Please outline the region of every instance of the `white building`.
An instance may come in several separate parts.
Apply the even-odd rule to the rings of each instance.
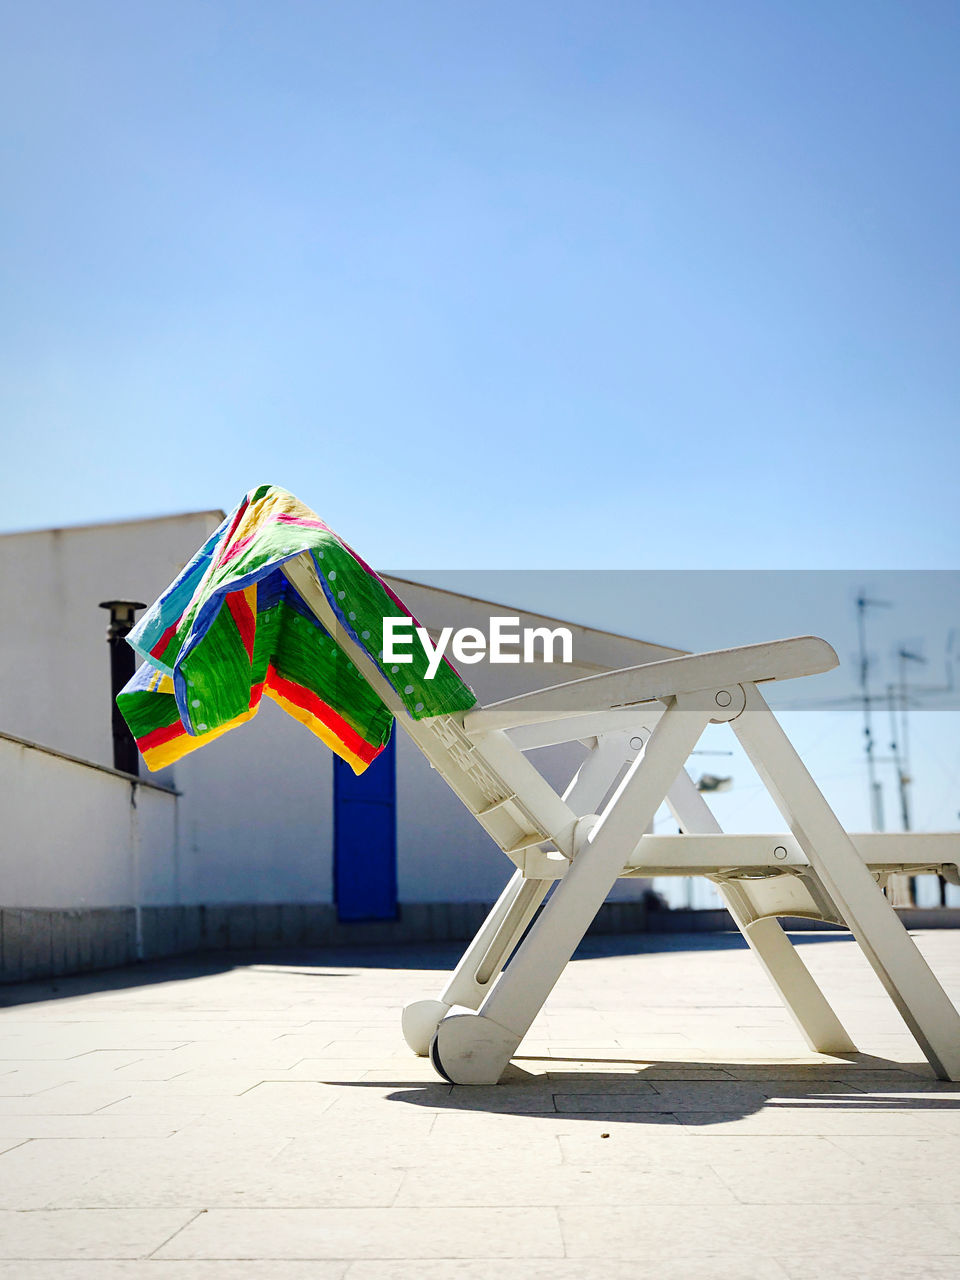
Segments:
[[[393,753],[377,762],[360,782],[380,771],[379,821],[365,827],[365,802],[324,745],[265,698],[258,717],[163,772],[134,779],[113,769],[109,656],[101,600],[124,598],[152,602],[224,517],[219,510],[172,517],[0,535],[0,789],[5,817],[0,830],[0,979],[13,980],[201,948],[470,936],[510,874],[511,866],[402,733],[397,733],[395,799],[392,784]],[[567,623],[573,633],[573,665],[471,666],[465,673],[482,702],[601,670],[668,656],[676,651]],[[425,627],[487,625],[491,614],[518,613],[522,626],[558,625],[550,619],[407,581],[387,579]],[[645,881],[621,881],[601,923],[613,928],[641,923]],[[540,754],[537,764],[558,781],[570,777],[580,753],[574,746]]]

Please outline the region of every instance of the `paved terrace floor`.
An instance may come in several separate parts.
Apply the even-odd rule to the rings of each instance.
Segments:
[[[808,1054],[751,956],[733,935],[598,939],[568,969],[505,1083],[495,1088],[453,1088],[407,1052],[399,1033],[399,1010],[409,999],[433,994],[456,955],[451,948],[322,952],[156,965],[4,990],[0,1024],[0,1280],[506,1280],[620,1280],[719,1277],[747,1280],[960,1276],[960,1087],[937,1084],[855,946],[840,935],[803,935],[799,945],[864,1051],[845,1061]],[[954,999],[960,998],[960,933],[930,930],[917,939]]]

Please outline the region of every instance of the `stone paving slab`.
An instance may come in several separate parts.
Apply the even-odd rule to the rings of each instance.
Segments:
[[[454,1088],[405,1050],[398,1015],[406,1001],[435,994],[458,955],[450,947],[317,951],[163,963],[0,990],[0,1280],[472,1280],[701,1280],[854,1280],[960,1276],[960,1086],[937,1082],[858,949],[840,934],[800,934],[800,951],[862,1048],[848,1060],[808,1052],[752,957],[733,935],[591,939],[563,977],[500,1087]],[[917,938],[953,999],[960,1002],[960,934],[938,929]]]

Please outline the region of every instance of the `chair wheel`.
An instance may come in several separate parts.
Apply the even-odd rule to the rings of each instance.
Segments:
[[[417,1055],[423,1057],[429,1054],[431,1041],[436,1033],[439,1024],[449,1011],[450,1006],[441,1000],[425,999],[411,1003],[403,1009],[401,1021],[402,1033],[407,1044]]]
[[[430,1044],[430,1056],[434,1067],[443,1078],[456,1085],[492,1085],[497,1083],[521,1040],[520,1036],[478,1014],[450,1014],[441,1022]]]
[[[450,1083],[454,1083],[444,1068],[439,1052],[438,1039],[438,1033],[435,1033],[431,1041],[429,1049],[429,1057],[434,1068],[441,1077]]]

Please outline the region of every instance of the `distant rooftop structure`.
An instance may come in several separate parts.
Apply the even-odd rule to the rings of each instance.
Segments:
[[[79,533],[97,531],[103,529],[114,529],[126,526],[199,519],[206,517],[216,518],[217,524],[224,519],[226,513],[221,509],[214,508],[176,513],[171,513],[156,515],[118,518],[105,521],[83,522],[59,526],[32,528],[0,531],[0,538],[41,535],[46,534]]]

